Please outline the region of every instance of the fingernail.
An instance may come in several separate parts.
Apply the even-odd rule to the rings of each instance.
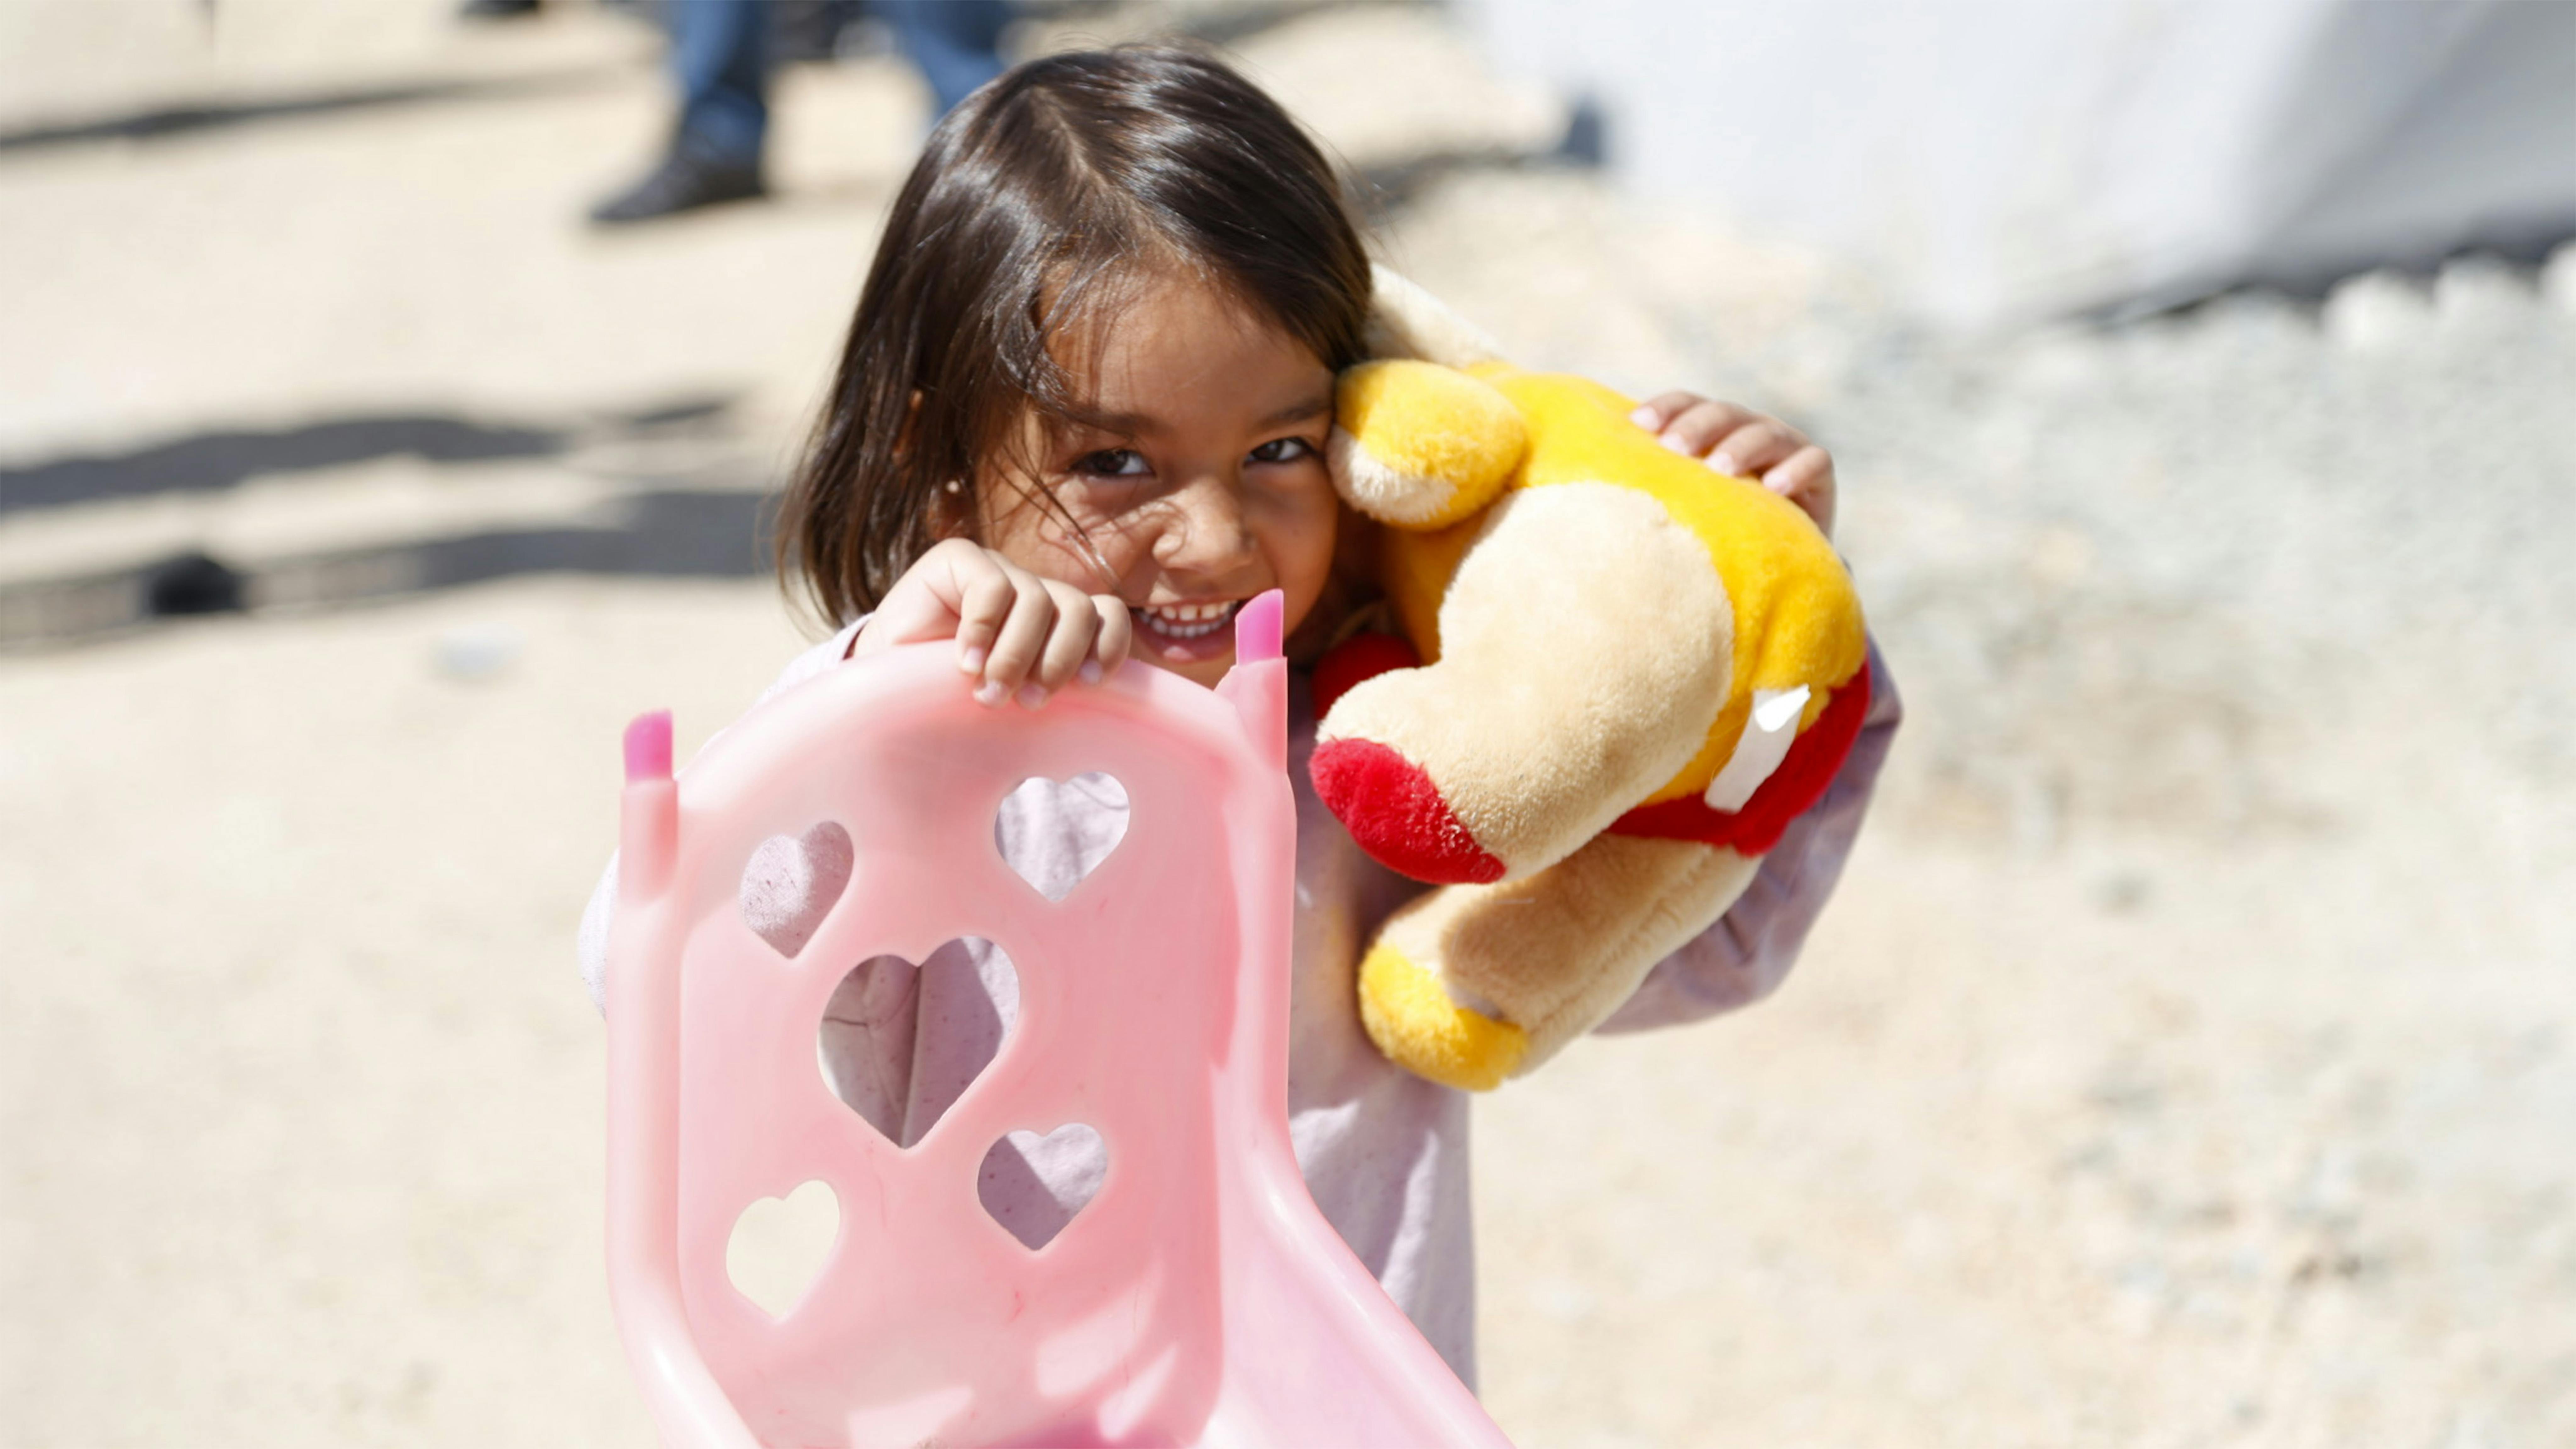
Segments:
[[[1742,476],[1739,466],[1729,454],[1723,451],[1718,451],[1710,455],[1707,460],[1708,466],[1719,473],[1732,477]]]
[[[1048,691],[1038,684],[1030,684],[1022,687],[1015,696],[1017,703],[1024,708],[1033,710],[1041,708],[1048,700]]]
[[[980,672],[986,660],[987,655],[985,649],[977,646],[965,646],[959,651],[958,662],[961,672],[972,673]]]
[[[1658,440],[1667,450],[1677,453],[1687,455],[1689,450],[1686,444],[1675,435],[1668,433],[1659,435]]]
[[[1097,659],[1088,659],[1080,667],[1078,671],[1079,676],[1084,683],[1094,685],[1100,683],[1104,676],[1103,667]]]
[[[989,707],[999,705],[1006,698],[1006,691],[999,683],[987,681],[974,691],[974,698],[978,703]]]
[[[1653,410],[1645,405],[1640,405],[1628,415],[1630,421],[1638,426],[1652,430],[1656,426],[1657,418]]]

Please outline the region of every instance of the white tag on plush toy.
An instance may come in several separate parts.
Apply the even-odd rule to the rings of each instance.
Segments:
[[[1726,812],[1739,811],[1782,763],[1796,736],[1798,723],[1810,696],[1809,687],[1801,686],[1786,690],[1756,690],[1749,720],[1730,758],[1706,790],[1704,800],[1711,808]]]

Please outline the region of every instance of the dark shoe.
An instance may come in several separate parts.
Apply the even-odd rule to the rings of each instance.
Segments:
[[[464,0],[458,11],[459,18],[472,21],[517,18],[536,15],[540,9],[540,0]]]
[[[186,552],[143,570],[146,611],[155,618],[239,611],[244,608],[245,578],[233,569],[202,552]]]
[[[758,197],[766,193],[759,162],[744,163],[712,157],[683,141],[675,145],[654,170],[629,189],[601,203],[589,214],[596,225],[618,225],[653,219],[724,202]]]

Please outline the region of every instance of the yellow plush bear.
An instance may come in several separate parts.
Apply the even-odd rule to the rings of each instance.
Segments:
[[[1856,736],[1868,693],[1862,614],[1842,562],[1801,510],[1763,488],[1667,450],[1630,420],[1631,401],[1583,379],[1521,372],[1405,280],[1380,270],[1378,357],[1342,374],[1330,459],[1345,501],[1383,524],[1379,575],[1411,653],[1389,661],[1383,636],[1319,665],[1314,781],[1324,802],[1375,858],[1439,887],[1390,918],[1362,960],[1361,1017],[1381,1051],[1421,1076],[1480,1091],[1533,1068],[1617,1009],[1655,962],[1713,924],[1744,889],[1789,820],[1820,796]]]

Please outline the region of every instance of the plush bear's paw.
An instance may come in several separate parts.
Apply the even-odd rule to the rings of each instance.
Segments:
[[[1490,1091],[1509,1077],[1526,1057],[1529,1041],[1522,1029],[1455,1001],[1438,976],[1383,939],[1371,948],[1360,966],[1359,1001],[1363,1024],[1373,1042],[1388,1059],[1424,1078],[1463,1090]]]

